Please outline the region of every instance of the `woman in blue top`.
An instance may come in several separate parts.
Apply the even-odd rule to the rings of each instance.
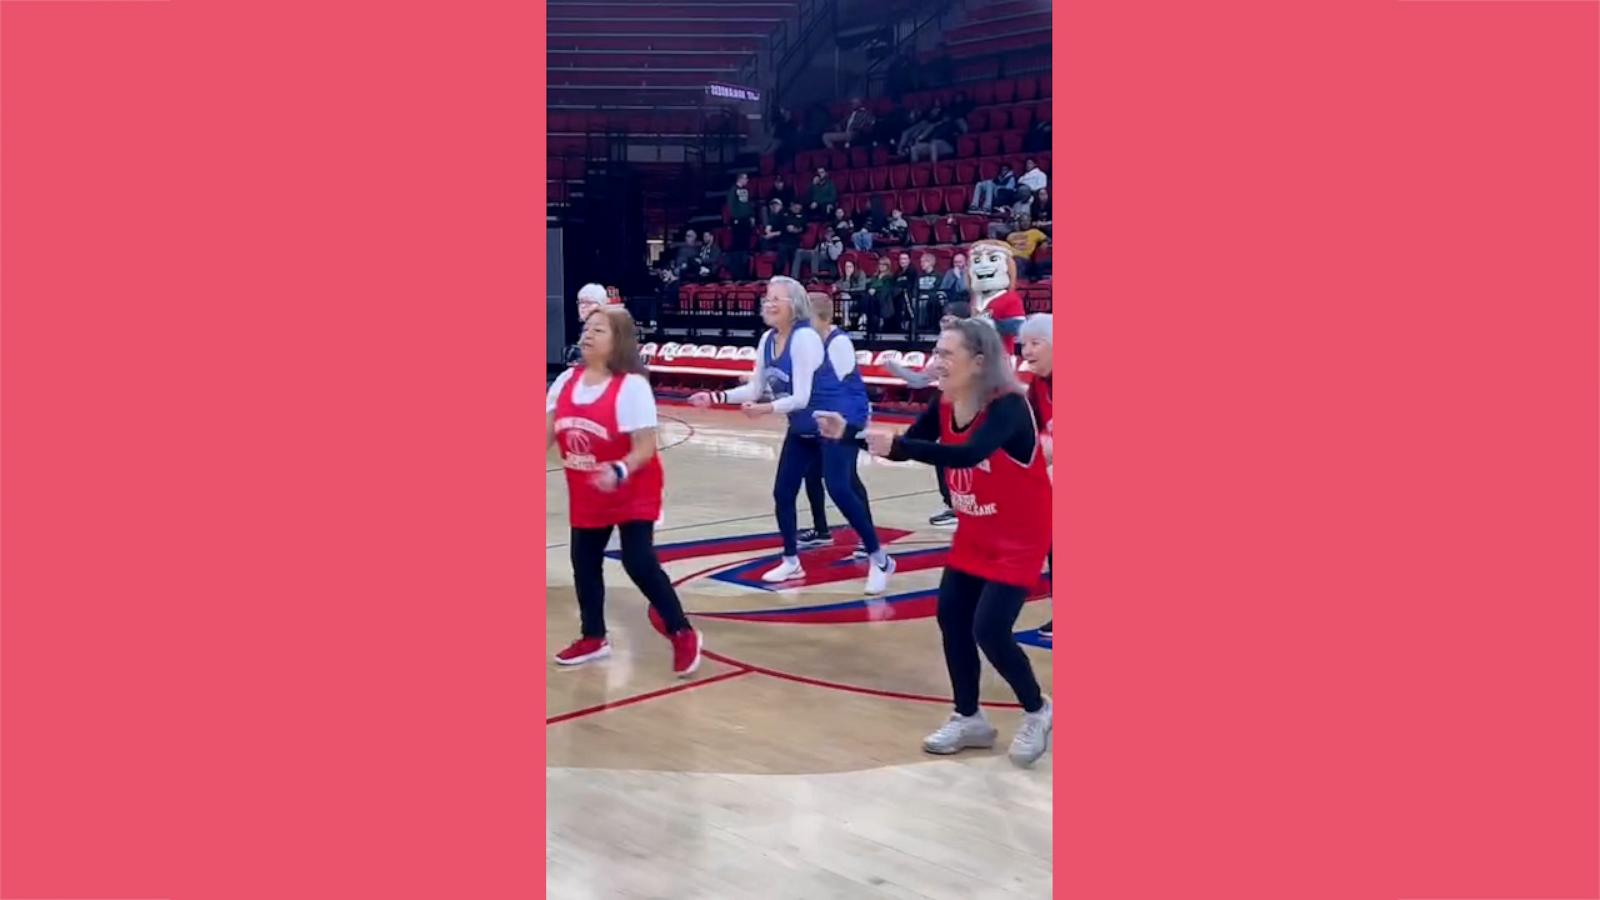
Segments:
[[[788,582],[805,576],[798,555],[797,498],[809,469],[820,459],[827,492],[864,545],[868,558],[867,594],[880,594],[885,590],[895,562],[881,549],[865,500],[852,486],[859,449],[851,442],[824,440],[819,433],[817,414],[842,417],[848,430],[855,433],[865,428],[871,408],[852,353],[841,352],[849,345],[827,347],[811,324],[812,307],[804,287],[795,280],[781,276],[770,279],[761,308],[762,319],[770,327],[758,343],[755,373],[749,382],[728,392],[696,393],[689,401],[698,407],[737,402],[752,417],[774,412],[788,416],[788,431],[780,454],[774,487],[777,522],[784,541],[783,562],[762,576],[769,583]],[[773,396],[771,402],[760,402],[764,391]]]

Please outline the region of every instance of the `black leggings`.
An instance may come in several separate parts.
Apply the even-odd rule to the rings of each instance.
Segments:
[[[979,711],[980,674],[979,649],[1011,687],[1025,711],[1034,713],[1044,706],[1041,690],[1027,656],[1014,638],[1013,628],[1029,592],[1026,588],[989,581],[946,567],[939,587],[937,613],[957,713],[968,717]]]
[[[826,513],[826,498],[823,480],[823,469],[820,455],[817,462],[807,473],[805,479],[805,488],[813,520],[813,529],[821,534],[830,531]],[[862,505],[870,510],[870,500],[859,473],[859,468],[852,468],[851,483],[855,493],[862,500]]]
[[[951,508],[951,501],[950,490],[946,481],[946,469],[942,466],[935,466],[935,470],[938,488],[944,504],[947,509]]]
[[[659,614],[670,634],[690,627],[671,581],[660,565],[653,544],[653,522],[634,521],[619,524],[623,566],[629,577]],[[572,527],[570,549],[582,626],[582,637],[603,638],[606,634],[604,615],[605,587],[603,577],[604,554],[613,529],[609,526],[591,529]]]

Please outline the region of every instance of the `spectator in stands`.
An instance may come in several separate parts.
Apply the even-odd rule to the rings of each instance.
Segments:
[[[1032,193],[1027,187],[1019,185],[1010,205],[1003,210],[1005,214],[1002,219],[989,223],[986,235],[993,240],[1000,240],[1018,229],[1018,224],[1023,217],[1031,217]]]
[[[775,197],[769,201],[764,211],[762,229],[759,235],[759,248],[765,252],[776,252],[776,240],[781,236],[786,203]]]
[[[868,223],[864,221],[858,229],[852,233],[852,245],[856,250],[869,251],[873,248],[874,235]]]
[[[931,161],[937,163],[941,155],[948,157],[955,152],[954,142],[958,139],[960,133],[956,120],[936,106],[930,117],[931,121],[929,126],[910,150],[910,158],[913,163],[921,161],[924,156],[930,157]]]
[[[1031,218],[1024,214],[1018,221],[1017,230],[1006,236],[1006,241],[1011,247],[1018,266],[1019,275],[1031,280],[1040,277],[1039,268],[1033,261],[1033,256],[1039,247],[1048,241],[1048,236],[1033,226]]]
[[[897,147],[900,135],[912,124],[911,111],[897,103],[888,114],[876,119],[870,139],[873,146]]]
[[[1048,188],[1040,188],[1034,195],[1030,211],[1034,226],[1049,235],[1051,231],[1052,220],[1051,211],[1051,205]]]
[[[698,259],[700,248],[699,235],[694,229],[686,229],[682,243],[676,248],[671,267],[673,274],[680,279],[687,280],[690,273]]]
[[[781,173],[775,176],[768,195],[769,199],[779,201],[786,208],[795,198],[794,189],[788,184]]]
[[[816,248],[797,250],[791,268],[790,277],[798,280],[801,264],[809,265],[812,277],[837,274],[838,268],[837,262],[844,252],[844,244],[837,234],[829,231]]]
[[[733,278],[741,281],[749,278],[749,245],[756,226],[755,206],[750,191],[748,174],[741,172],[736,177],[735,185],[730,189],[727,202],[730,218],[731,242],[727,256],[727,263]]]
[[[899,134],[893,145],[895,154],[901,156],[908,155],[910,149],[930,125],[929,121],[925,117],[923,111],[914,108],[909,111],[906,126]]]
[[[901,327],[908,328],[915,319],[916,310],[917,276],[910,253],[902,249],[896,258],[895,305],[896,318]]]
[[[777,272],[787,270],[794,262],[807,226],[800,200],[795,200],[790,203],[789,211],[782,216],[778,244],[778,257]]]
[[[895,209],[879,237],[885,243],[898,245],[906,243],[909,233],[909,225],[901,210]]]
[[[775,107],[775,112],[769,116],[769,127],[773,137],[773,153],[777,161],[781,164],[792,160],[798,148],[799,124],[793,112],[785,107]]]
[[[679,304],[679,280],[669,265],[662,265],[656,270],[660,281],[654,301],[647,300],[643,297],[635,298],[641,308],[635,312],[635,317],[641,321],[647,320],[653,323],[658,323],[660,311],[677,311]]]
[[[1029,158],[1025,160],[1024,172],[1017,180],[1018,184],[1028,187],[1032,192],[1036,193],[1048,185],[1048,175],[1039,168],[1034,158]]]
[[[938,292],[941,276],[936,270],[937,257],[932,253],[925,251],[920,258],[920,270],[915,274],[914,301],[913,311],[917,328],[931,330],[942,314],[943,305],[939,297]]]
[[[838,200],[837,185],[830,179],[827,169],[819,166],[811,184],[808,214],[813,221],[830,221],[833,217]]]
[[[850,147],[853,142],[870,133],[873,125],[873,117],[860,98],[854,98],[851,103],[851,110],[836,131],[826,133],[822,135],[823,145],[831,149],[841,146]]]
[[[858,328],[865,309],[865,302],[868,298],[868,283],[865,275],[857,268],[855,260],[846,258],[841,265],[841,276],[833,286],[834,296],[840,307],[844,322],[854,322],[849,327]]]
[[[947,109],[948,114],[957,124],[959,133],[965,133],[969,130],[966,118],[976,108],[976,104],[970,100],[966,91],[962,90],[957,92]]]
[[[943,295],[947,310],[952,303],[966,303],[969,299],[967,260],[965,253],[958,252],[953,255],[952,268],[944,274],[937,288]]]
[[[842,207],[836,207],[834,214],[834,219],[830,226],[830,231],[839,236],[842,241],[849,241],[857,229],[847,210]]]
[[[722,266],[721,255],[721,248],[713,233],[708,231],[700,244],[697,256],[691,265],[692,273],[684,279],[704,283],[718,280],[720,270]]]
[[[995,207],[1007,205],[1013,197],[1017,182],[1015,174],[1009,164],[1002,164],[995,178],[981,181],[975,186],[972,202],[969,208],[970,212],[986,214],[993,211]]]
[[[895,319],[894,297],[896,285],[896,279],[891,269],[890,260],[886,257],[880,257],[877,262],[876,271],[868,282],[869,301],[867,305],[868,332],[869,336],[876,336]]]

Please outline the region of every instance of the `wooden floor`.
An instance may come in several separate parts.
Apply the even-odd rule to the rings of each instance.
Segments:
[[[665,519],[658,532],[658,550],[696,627],[704,633],[708,657],[690,681],[672,677],[668,643],[650,626],[644,601],[615,562],[607,563],[607,624],[615,648],[612,658],[567,671],[548,664],[547,889],[551,898],[694,898],[700,900],[759,898],[1045,898],[1050,896],[1051,754],[1029,771],[1012,767],[1004,752],[1020,716],[1008,687],[986,668],[983,697],[1002,736],[996,749],[940,759],[922,753],[919,742],[948,716],[951,706],[931,599],[953,531],[927,525],[940,504],[930,468],[862,459],[876,522],[900,566],[883,601],[863,602],[864,564],[848,559],[854,540],[830,505],[838,547],[805,553],[808,583],[790,590],[768,590],[758,579],[780,553],[770,496],[782,422],[665,406],[661,437],[668,484]],[[547,463],[548,645],[553,653],[578,634],[568,556],[565,483],[554,456]],[[1048,647],[1033,630],[1050,616],[1048,599],[1028,604],[1017,627],[1047,693],[1052,671]],[[801,527],[811,520],[802,494]]]

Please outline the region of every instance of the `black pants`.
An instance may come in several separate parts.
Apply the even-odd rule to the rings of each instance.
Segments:
[[[653,544],[653,522],[635,521],[617,525],[620,534],[623,566],[629,577],[659,614],[670,634],[690,627],[674,588],[659,562]],[[603,577],[604,553],[612,531],[611,527],[584,529],[573,527],[571,531],[571,556],[580,611],[583,638],[603,638],[606,634],[604,615],[605,587]]]
[[[805,488],[812,515],[814,531],[825,533],[831,530],[826,517],[826,498],[823,480],[823,467],[820,455],[817,462],[807,473],[805,479]],[[852,469],[851,483],[855,493],[861,500],[862,506],[870,510],[870,500],[857,468]],[[852,442],[859,431],[852,426],[847,425],[844,443]]]
[[[939,492],[946,509],[950,509],[952,504],[950,494],[950,490],[946,481],[946,469],[942,466],[936,466],[935,469]]]
[[[979,649],[1011,687],[1025,711],[1034,712],[1042,708],[1043,700],[1040,688],[1029,661],[1013,635],[1013,628],[1027,597],[1028,589],[989,581],[946,567],[939,587],[937,613],[957,713],[966,716],[975,715],[979,708],[980,674]]]

